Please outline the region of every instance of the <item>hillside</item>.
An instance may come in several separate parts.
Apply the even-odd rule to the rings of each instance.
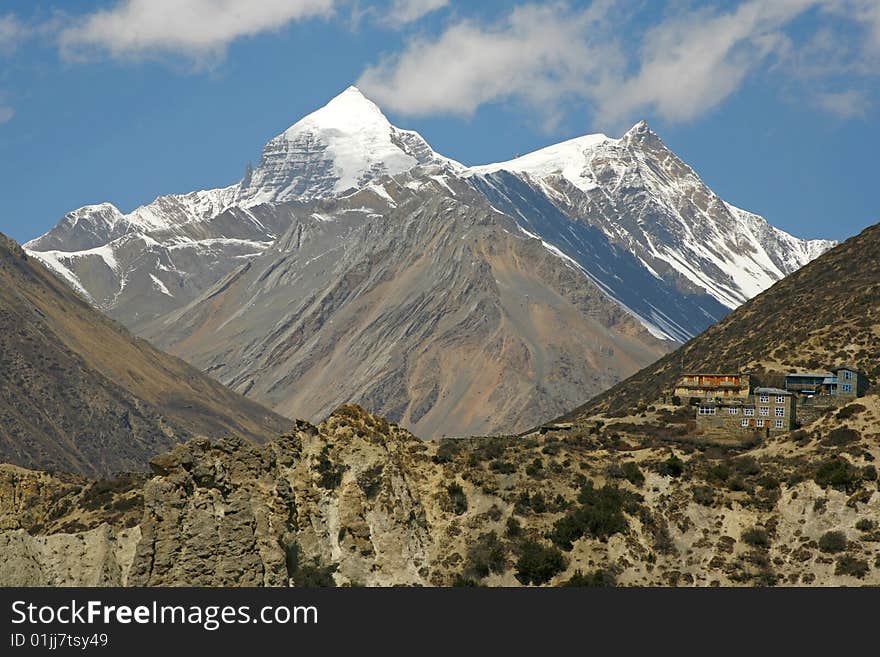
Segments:
[[[851,364],[864,371],[873,384],[880,382],[880,275],[876,266],[880,251],[880,223],[866,229],[774,285],[683,346],[564,416],[564,421],[579,420],[600,413],[618,413],[631,411],[641,404],[650,404],[669,391],[680,374],[688,371],[781,373],[791,370],[824,368],[838,364]]]
[[[50,272],[5,236],[0,235],[0,461],[33,468],[54,469],[93,475],[125,470],[144,471],[150,457],[181,441],[200,436],[219,438],[230,436],[260,441],[282,433],[289,421],[234,393],[180,360],[153,349],[146,341],[134,338],[123,327],[99,314]]]
[[[581,586],[855,586],[880,584],[880,500],[875,462],[880,456],[880,404],[873,394],[809,432],[774,439],[748,453],[655,441],[622,439],[613,427],[600,424],[542,435],[423,442],[397,426],[352,406],[342,407],[316,427],[300,421],[290,434],[257,447],[235,440],[188,442],[152,460],[153,477],[145,482],[130,478],[90,482],[0,466],[0,585],[271,586],[395,585],[470,586],[568,585]]]

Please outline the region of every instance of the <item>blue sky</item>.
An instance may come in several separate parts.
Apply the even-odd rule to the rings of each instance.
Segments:
[[[111,201],[126,212],[160,194],[227,185],[239,179],[247,162],[258,160],[262,143],[354,82],[379,104],[395,124],[420,131],[437,151],[468,164],[496,161],[590,131],[617,135],[642,117],[726,200],[760,214],[798,236],[843,239],[880,219],[877,197],[878,105],[880,98],[880,3],[875,0],[750,0],[708,3],[598,0],[594,2],[457,2],[453,0],[118,0],[104,2],[33,0],[0,2],[0,188],[5,205],[0,230],[23,242],[45,231],[66,212],[88,203]]]

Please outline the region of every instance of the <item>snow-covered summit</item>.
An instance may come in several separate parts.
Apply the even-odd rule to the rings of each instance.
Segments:
[[[540,179],[556,175],[561,176],[583,191],[588,191],[596,187],[596,183],[586,167],[591,153],[600,145],[620,141],[601,134],[590,134],[565,141],[533,152],[508,161],[473,167],[468,170],[472,174],[485,174],[501,171],[529,174],[533,178]]]
[[[424,164],[447,164],[456,168],[462,166],[437,154],[418,133],[399,129],[391,124],[376,104],[369,100],[352,85],[323,107],[308,115],[271,140],[264,149],[260,164],[243,183],[236,200],[243,205],[297,199],[305,200],[329,196],[366,184],[371,180],[384,175],[395,175]]]

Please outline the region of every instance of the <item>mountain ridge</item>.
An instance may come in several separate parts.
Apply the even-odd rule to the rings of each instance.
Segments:
[[[65,470],[92,475],[145,469],[149,458],[183,440],[202,435],[229,436],[263,441],[283,430],[289,422],[251,400],[240,397],[182,361],[157,351],[143,339],[135,338],[119,324],[101,315],[11,240],[0,234],[0,370],[0,460],[24,466]]]
[[[778,375],[790,370],[819,369],[845,364],[861,369],[875,385],[880,381],[880,320],[877,309],[880,305],[880,286],[874,265],[880,246],[880,224],[874,224],[827,252],[748,302],[683,346],[560,418],[564,421],[578,420],[599,413],[630,412],[641,404],[650,404],[672,388],[676,378],[686,371],[753,371]]]

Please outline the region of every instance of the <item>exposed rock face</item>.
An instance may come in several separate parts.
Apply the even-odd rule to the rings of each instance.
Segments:
[[[571,265],[519,229],[515,221],[494,209],[467,184],[436,169],[401,175],[344,198],[291,209],[292,226],[271,249],[179,311],[143,327],[143,334],[163,349],[183,357],[237,391],[263,401],[285,415],[318,421],[343,403],[360,403],[424,437],[521,431],[578,403],[588,391],[597,393],[667,351],[671,343],[658,340]],[[625,266],[633,259],[609,249],[605,264]]]
[[[58,534],[47,536],[31,536],[23,530],[0,532],[0,554],[4,555],[0,563],[0,581],[5,586],[65,586],[94,587],[125,586],[129,584],[126,574],[131,566],[131,561],[140,533],[138,528],[114,531],[106,524],[95,529],[75,534]]]
[[[633,585],[858,585],[880,583],[880,493],[871,463],[880,455],[880,398],[865,397],[846,422],[855,431],[846,442],[834,437],[843,420],[829,417],[803,435],[773,439],[745,456],[719,450],[702,451],[653,439],[640,428],[597,424],[520,438],[478,439],[424,443],[405,431],[356,407],[344,407],[316,427],[299,422],[294,433],[260,447],[237,441],[191,441],[152,461],[155,475],[143,488],[143,516],[133,529],[110,528],[99,515],[78,534],[31,535],[20,529],[0,533],[5,561],[0,567],[0,584],[255,585],[449,585],[455,583],[502,585],[575,583]],[[825,480],[828,462],[846,464],[847,476]]]
[[[612,242],[632,253],[651,273],[686,290],[703,290],[727,309],[735,308],[836,244],[827,240],[800,240],[776,228],[761,217],[727,204],[642,121],[617,140],[603,135],[590,135],[552,146],[507,162],[477,167],[467,173],[493,197],[517,204],[519,195],[509,193],[510,185],[499,173],[510,172],[540,190],[573,224],[575,236],[550,230],[542,213],[524,212],[524,220],[534,223],[532,228],[572,258],[578,260],[577,223],[595,226],[606,234]],[[699,326],[697,317],[672,317],[666,319],[674,321],[692,337]],[[658,306],[656,316],[647,315],[643,318],[667,332],[676,328],[663,323],[663,306]]]
[[[33,468],[64,470],[97,476],[121,471],[144,470],[150,457],[192,437],[234,435],[258,441],[282,432],[288,422],[257,404],[234,393],[182,361],[161,352],[94,310],[32,257],[3,238],[0,247],[0,457],[3,461]]]

